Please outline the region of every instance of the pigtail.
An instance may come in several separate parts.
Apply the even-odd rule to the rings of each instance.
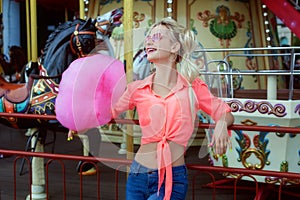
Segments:
[[[178,69],[181,74],[191,83],[200,75],[200,66],[198,66],[193,62],[192,57],[193,52],[199,47],[195,34],[190,30],[186,29],[184,29],[182,33],[182,34],[179,35],[179,39],[181,44],[181,49],[179,53],[180,60]]]

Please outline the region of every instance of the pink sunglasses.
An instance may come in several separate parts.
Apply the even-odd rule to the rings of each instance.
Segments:
[[[161,40],[163,36],[161,33],[156,33],[151,36],[149,35],[145,38],[145,42],[148,42],[150,40],[153,42],[157,42]]]

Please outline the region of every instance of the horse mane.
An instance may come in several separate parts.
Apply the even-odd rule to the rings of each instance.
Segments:
[[[51,76],[60,74],[68,67],[71,62],[78,57],[72,53],[70,49],[70,37],[73,33],[77,24],[80,24],[79,30],[85,30],[87,29],[92,31],[96,31],[95,28],[90,19],[86,21],[81,19],[77,19],[73,21],[68,21],[58,26],[55,31],[51,33],[48,37],[40,58],[40,62],[47,71],[48,75],[52,75]]]
[[[52,42],[56,39],[56,36],[60,34],[62,31],[67,29],[68,28],[73,27],[73,23],[75,23],[75,20],[74,22],[68,21],[64,23],[59,25],[48,37],[46,41],[46,43],[44,49],[42,50],[42,54],[40,58],[40,60],[43,64],[46,53],[47,55],[48,49],[53,49],[53,46],[51,46]]]

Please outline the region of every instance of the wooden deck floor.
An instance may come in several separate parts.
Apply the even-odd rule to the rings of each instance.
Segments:
[[[16,157],[13,156],[0,159],[0,200],[9,200],[13,199],[13,162]],[[24,150],[27,138],[24,134],[25,130],[17,130],[5,127],[0,124],[0,149]],[[115,199],[115,171],[112,167],[102,163],[98,163],[100,170],[100,176],[101,184],[100,188],[101,194],[101,199],[106,200],[111,200]],[[79,175],[77,175],[76,166],[78,162],[72,161],[64,161],[66,166],[67,194],[67,199],[73,200],[80,199],[79,184]],[[82,144],[80,140],[75,138],[72,142],[67,142],[65,133],[58,133],[55,145],[55,153],[61,154],[82,155]],[[49,173],[49,184],[50,182],[49,190],[51,199],[57,200],[59,199],[63,199],[62,188],[62,177],[60,168],[54,164]],[[203,174],[197,177],[195,184],[196,191],[195,200],[205,200],[212,199],[212,190],[202,186],[211,182],[210,176]],[[95,187],[97,182],[96,176],[87,176],[83,178],[84,182],[84,186],[83,199],[88,200],[95,200],[97,195]],[[125,155],[121,155],[117,153],[118,145],[105,142],[100,142],[100,157],[121,158],[125,158]],[[17,200],[25,199],[25,198],[29,192],[28,173],[24,173],[26,174],[21,176],[17,173]],[[207,157],[201,158],[198,157],[200,147],[190,147],[187,152],[186,157],[187,163],[198,163],[204,165],[208,165]],[[125,194],[126,172],[120,172],[119,177],[119,195],[118,199],[125,200]],[[233,189],[217,189],[217,200],[229,200],[233,199]],[[238,190],[237,200],[247,200],[254,199],[255,194],[254,190],[242,190]],[[186,200],[192,200],[192,179],[196,173],[195,171],[190,171],[189,175],[190,185]],[[279,199],[271,190],[269,194],[265,199]],[[253,186],[252,189],[254,189],[254,184],[251,182],[241,181],[241,186]],[[220,174],[215,174],[218,179],[224,179]],[[282,196],[283,200],[287,199],[289,200],[294,198]],[[46,148],[46,152],[50,150]]]

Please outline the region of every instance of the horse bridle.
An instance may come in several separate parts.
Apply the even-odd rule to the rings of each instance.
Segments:
[[[100,22],[96,22],[96,25],[95,25],[98,30],[99,31],[104,35],[106,35],[109,28],[106,29],[106,30],[101,27],[102,26],[106,25],[110,25],[111,23],[107,20]]]
[[[77,54],[79,58],[80,58],[87,56],[83,53],[82,49],[82,46],[78,36],[80,35],[87,34],[95,35],[95,32],[91,31],[78,31],[79,25],[78,23],[75,28],[75,30],[71,36],[70,40],[70,44],[71,50],[74,54]],[[78,52],[75,50],[72,44],[73,40],[74,36],[76,40],[76,46],[78,50]]]

